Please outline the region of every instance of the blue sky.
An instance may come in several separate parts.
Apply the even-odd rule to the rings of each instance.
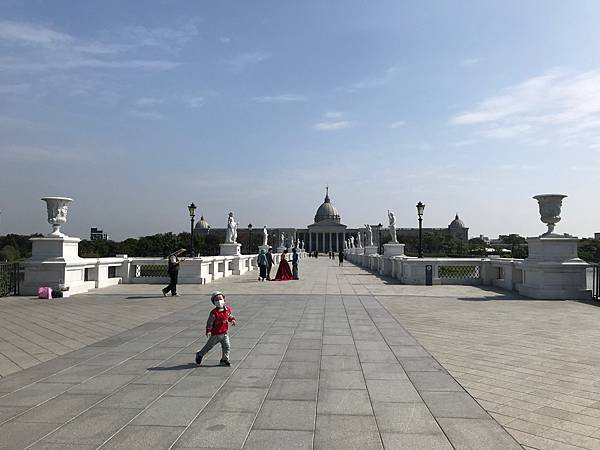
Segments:
[[[193,201],[212,226],[225,226],[227,211],[234,210],[241,224],[302,227],[310,224],[327,185],[346,225],[385,222],[387,208],[394,210],[402,228],[416,225],[416,202],[425,202],[425,226],[446,226],[457,211],[475,236],[515,232],[529,236],[544,232],[532,195],[543,193],[568,193],[558,231],[587,236],[600,229],[598,176],[600,172],[600,4],[596,1],[384,1],[128,2],[32,1],[0,0],[0,232],[47,232],[42,196],[61,195],[75,198],[64,232],[86,237],[90,226],[99,226],[115,238],[189,229],[186,205]]]

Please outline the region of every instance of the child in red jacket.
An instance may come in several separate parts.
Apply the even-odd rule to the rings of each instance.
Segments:
[[[211,301],[216,307],[210,312],[206,327],[206,335],[209,339],[202,349],[196,353],[195,361],[197,365],[201,364],[202,358],[219,342],[222,348],[222,357],[220,361],[220,365],[225,366],[230,366],[229,358],[230,352],[230,342],[228,334],[229,323],[236,326],[236,320],[231,314],[231,309],[225,305],[225,296],[221,291],[216,291],[211,294]]]

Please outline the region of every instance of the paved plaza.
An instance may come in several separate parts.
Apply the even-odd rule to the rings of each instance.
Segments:
[[[25,298],[1,298],[0,383],[0,448],[14,449],[178,448],[453,449],[571,449],[600,448],[600,382],[599,309],[592,305],[567,301],[533,301],[503,291],[457,286],[404,286],[349,264],[339,269],[336,262],[323,258],[301,260],[301,281],[259,283],[254,272],[202,286],[181,285],[181,298],[163,298],[157,285],[121,285],[70,298],[47,301]],[[195,351],[205,342],[204,325],[211,306],[206,294],[215,288],[225,291],[239,323],[232,331],[232,368],[217,367],[221,352],[214,349],[199,368],[192,363]]]

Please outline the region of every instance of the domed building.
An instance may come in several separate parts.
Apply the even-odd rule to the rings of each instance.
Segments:
[[[194,228],[194,233],[198,235],[204,235],[208,234],[210,230],[210,226],[203,216],[203,214],[200,219]]]
[[[448,233],[453,237],[460,240],[464,241],[468,241],[468,229],[465,225],[463,221],[460,219],[457,213],[454,220],[449,224],[448,229]]]
[[[308,226],[306,230],[297,230],[298,239],[305,241],[305,249],[308,251],[315,251],[323,252],[334,251],[336,252],[343,248],[344,239],[346,239],[347,227],[341,223],[341,218],[336,208],[331,202],[327,187],[326,194],[323,202],[317,209],[314,219],[314,223]]]

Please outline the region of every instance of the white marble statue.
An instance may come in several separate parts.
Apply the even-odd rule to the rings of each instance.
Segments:
[[[304,240],[299,241],[301,242],[301,247],[300,247],[303,251],[304,249]]]
[[[266,225],[263,228],[263,246],[267,246],[268,244],[268,231]]]
[[[237,243],[237,231],[238,225],[235,220],[233,212],[229,212],[226,232],[225,243]]]
[[[362,248],[362,242],[361,233],[359,230],[357,237],[357,248]]]
[[[344,249],[347,249],[348,247],[348,242],[349,241],[345,240],[344,239],[343,244]]]
[[[282,232],[280,238],[280,247],[285,247],[285,234],[286,233]]]
[[[394,213],[388,209],[389,229],[390,235],[392,244],[393,243],[398,243],[396,232],[396,221]]]
[[[371,227],[369,224],[365,224],[366,232],[366,245],[369,246],[373,246],[373,235]]]
[[[354,236],[351,236],[350,239],[350,248],[355,248],[355,240]]]

